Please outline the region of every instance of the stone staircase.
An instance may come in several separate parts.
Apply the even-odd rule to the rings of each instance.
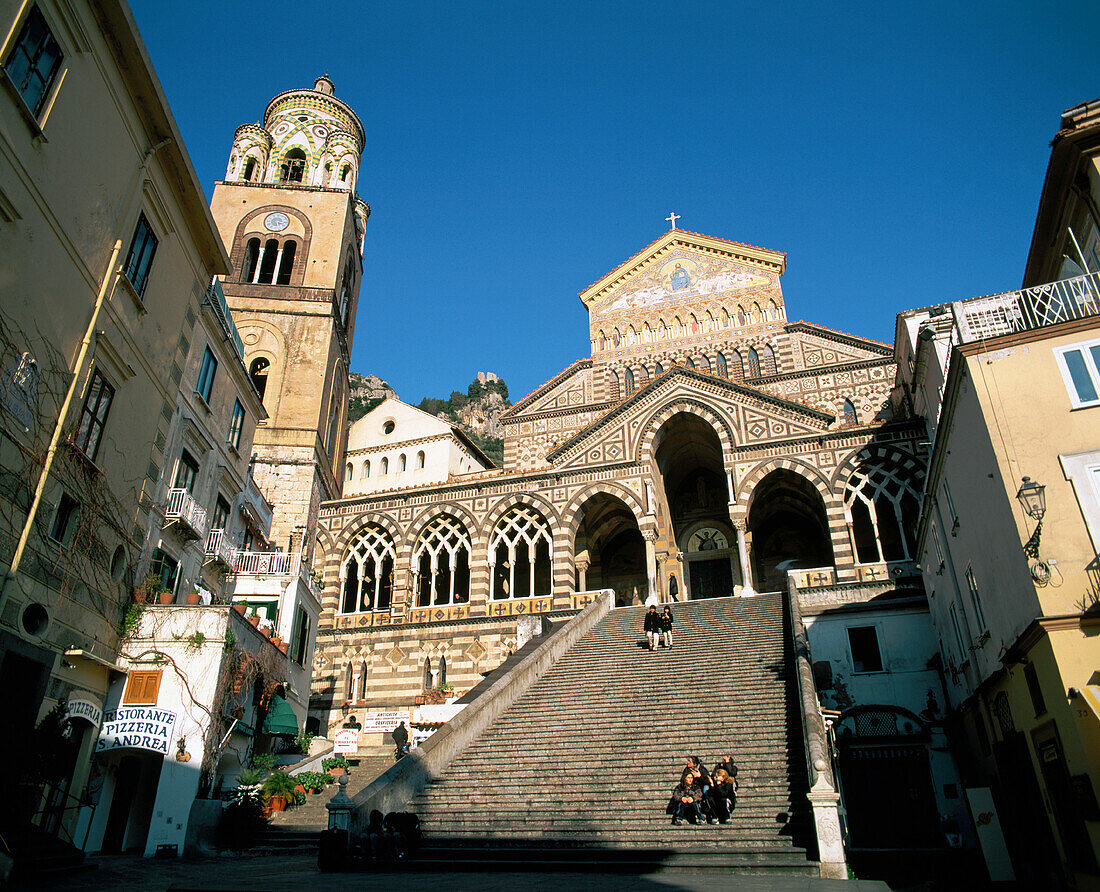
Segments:
[[[605,617],[406,807],[421,817],[426,840],[420,861],[473,862],[502,868],[588,860],[629,863],[651,860],[688,867],[718,867],[746,872],[819,873],[807,850],[813,847],[804,752],[781,594],[745,599],[724,598],[675,604],[674,648],[650,653],[643,643],[643,607],[617,608]],[[727,825],[672,826],[665,808],[688,753],[699,753],[708,766],[729,750],[738,764],[740,790],[733,818]]]

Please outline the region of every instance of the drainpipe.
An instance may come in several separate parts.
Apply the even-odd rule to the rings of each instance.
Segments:
[[[41,501],[74,396],[81,381],[99,316],[104,305],[110,300],[122,271],[120,267],[116,269],[116,262],[121,250],[122,242],[121,237],[115,240],[110,259],[100,286],[93,312],[80,347],[72,372],[72,377],[58,417],[32,502],[9,568],[0,587],[0,615],[5,607],[11,581],[16,577]],[[140,186],[149,161],[154,154],[172,140],[167,136],[146,150],[137,171],[137,176],[124,207],[124,219],[128,216],[131,203]]]
[[[67,419],[71,403],[83,376],[84,367],[95,331],[101,309],[113,293],[115,284],[121,272],[121,268],[116,270],[115,266],[122,244],[119,238],[114,245],[107,270],[101,282],[94,309],[79,350],[72,376],[52,436],[33,499],[9,568],[0,591],[0,613],[6,603],[9,584],[18,573],[29,536],[35,520]]]

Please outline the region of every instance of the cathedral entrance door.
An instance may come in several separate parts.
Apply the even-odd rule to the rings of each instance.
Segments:
[[[734,592],[731,565],[729,558],[694,559],[688,560],[688,573],[689,599],[695,599],[732,596]]]

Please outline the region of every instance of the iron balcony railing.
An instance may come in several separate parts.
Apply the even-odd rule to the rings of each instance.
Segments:
[[[299,553],[277,552],[248,552],[242,551],[236,553],[233,564],[234,572],[239,575],[264,576],[293,576],[299,572],[301,557]]]
[[[205,554],[211,560],[220,564],[229,569],[234,566],[237,550],[233,545],[224,529],[212,529],[206,541]]]
[[[954,302],[952,306],[961,342],[972,342],[1100,314],[1100,272],[1085,275],[1010,292]]]
[[[205,538],[206,530],[207,514],[205,508],[198,504],[186,489],[178,488],[168,490],[165,514],[165,520],[179,523],[182,531],[192,534],[196,538]]]

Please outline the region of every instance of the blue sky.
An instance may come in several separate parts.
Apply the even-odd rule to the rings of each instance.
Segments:
[[[235,127],[259,119],[270,97],[328,74],[364,123],[368,138],[357,191],[371,206],[352,371],[378,373],[410,402],[464,388],[479,369],[500,373],[516,400],[588,351],[587,319],[576,294],[666,231],[669,211],[681,214],[680,228],[788,252],[788,270],[782,280],[788,315],[889,342],[899,310],[1014,288],[1020,284],[1052,138],[1062,109],[1100,95],[1100,5],[1094,1],[925,3],[393,3],[361,2],[240,4],[130,0],[140,28],[207,194],[224,171]]]

